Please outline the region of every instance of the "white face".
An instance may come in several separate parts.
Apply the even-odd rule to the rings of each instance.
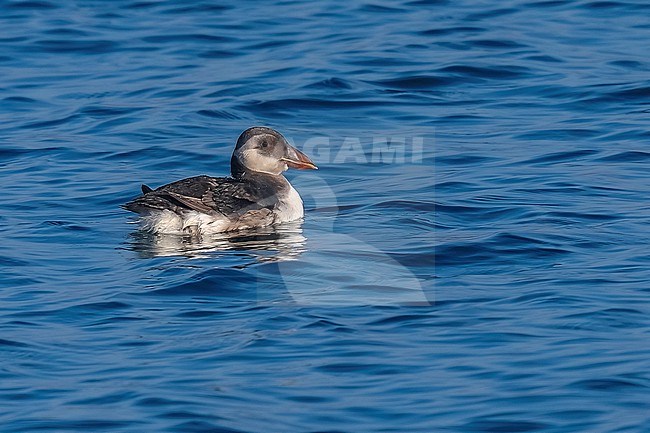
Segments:
[[[288,168],[287,164],[279,159],[284,158],[286,151],[286,145],[276,137],[270,134],[259,134],[252,137],[238,149],[235,151],[235,155],[239,162],[249,170],[254,171],[277,175],[287,170]]]

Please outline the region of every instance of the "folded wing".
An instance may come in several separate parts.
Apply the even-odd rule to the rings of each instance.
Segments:
[[[218,217],[226,217],[233,222],[238,221],[243,222],[253,218],[266,218],[270,216],[274,207],[277,203],[277,197],[252,183],[230,178],[216,178],[208,176],[198,176],[177,181],[155,189],[143,188],[143,195],[125,204],[123,208],[136,213],[145,214],[155,211],[169,210],[180,215],[190,211],[194,211]]]

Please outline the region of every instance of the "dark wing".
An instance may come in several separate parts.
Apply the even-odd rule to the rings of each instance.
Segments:
[[[123,208],[138,213],[146,213],[152,210],[168,210],[178,213],[189,210],[196,211],[217,216],[222,215],[234,220],[251,211],[260,211],[266,215],[277,203],[277,198],[270,188],[266,188],[253,182],[230,178],[217,178],[206,176],[198,176],[177,181],[147,192],[141,196],[125,204]]]

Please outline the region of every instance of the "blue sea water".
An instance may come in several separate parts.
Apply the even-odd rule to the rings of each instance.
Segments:
[[[552,0],[546,1],[323,1],[221,2],[57,0],[0,0],[0,234],[0,432],[54,432],[649,432],[650,428],[650,73],[650,5],[645,1]],[[314,157],[320,171],[287,173],[306,202],[305,222],[199,242],[141,234],[121,204],[138,195],[141,182],[154,186],[198,174],[226,175],[233,143],[244,128],[259,124],[273,126]]]

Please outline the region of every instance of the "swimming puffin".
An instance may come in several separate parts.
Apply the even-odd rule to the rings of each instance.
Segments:
[[[247,129],[239,136],[231,158],[231,177],[216,178],[204,175],[183,179],[154,189],[142,184],[142,195],[123,205],[122,208],[139,214],[142,228],[153,233],[165,234],[204,235],[266,226],[301,219],[304,214],[302,198],[282,174],[290,167],[300,169],[317,169],[316,165],[303,153],[289,144],[280,133],[271,128],[258,126]]]

